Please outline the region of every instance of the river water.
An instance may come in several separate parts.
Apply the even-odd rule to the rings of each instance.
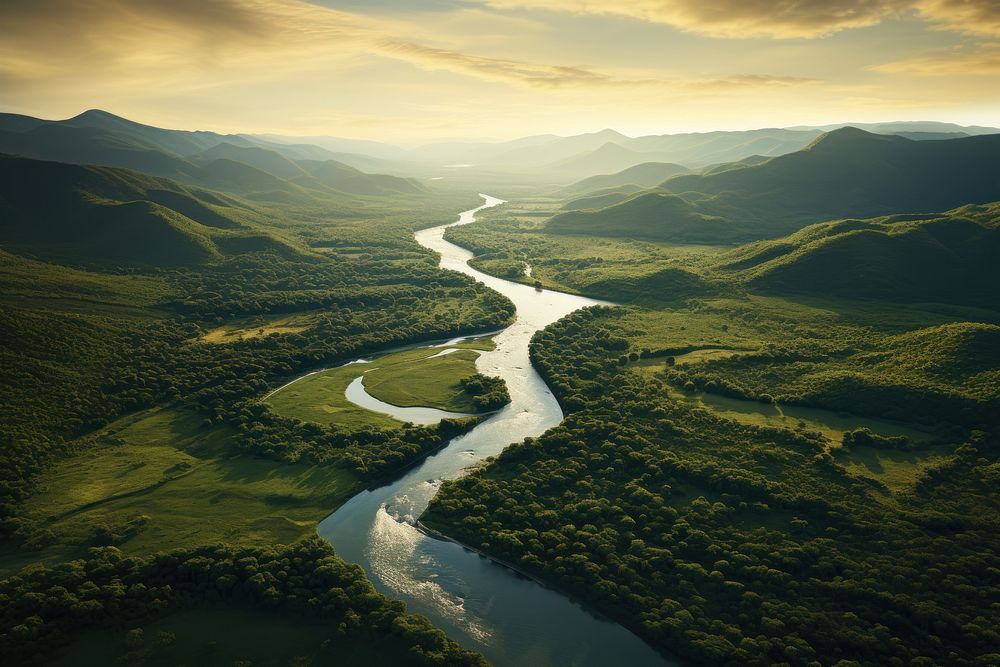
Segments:
[[[467,467],[502,451],[508,444],[538,435],[561,422],[563,415],[557,402],[529,361],[528,344],[534,332],[578,309],[604,302],[531,287],[487,275],[467,266],[474,254],[444,240],[445,225],[420,231],[415,236],[418,243],[441,254],[441,267],[465,273],[508,297],[517,307],[517,321],[495,336],[496,349],[480,355],[476,363],[480,372],[505,379],[512,399],[511,403],[392,483],[358,494],[321,523],[318,530],[346,561],[360,563],[379,590],[406,603],[409,610],[427,616],[457,642],[480,652],[497,667],[534,667],[661,666],[671,663],[624,627],[592,614],[570,599],[458,545],[424,535],[414,525],[443,480],[458,477]],[[451,225],[472,223],[478,210],[503,204],[502,200],[483,195],[484,205],[464,213]]]

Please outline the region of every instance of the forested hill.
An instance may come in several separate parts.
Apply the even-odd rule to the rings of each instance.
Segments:
[[[690,172],[687,168],[679,164],[664,162],[645,162],[611,174],[602,174],[586,178],[563,189],[559,194],[568,195],[575,195],[588,193],[605,188],[612,188],[630,185],[635,185],[650,188],[669,178]]]
[[[678,196],[691,205],[680,214],[677,201],[665,196],[656,201],[640,193],[608,208],[559,214],[550,221],[551,231],[626,236],[677,242],[730,242],[775,237],[827,219],[850,216],[873,216],[893,213],[942,211],[970,203],[984,203],[1000,199],[1000,135],[988,135],[947,140],[915,141],[896,136],[876,135],[852,127],[826,133],[805,149],[755,165],[707,175],[681,175],[662,182],[659,190]],[[689,224],[691,213],[723,219],[727,224],[698,226]],[[623,228],[619,220],[630,220],[630,228]]]
[[[371,174],[351,167],[335,159],[342,156],[313,145],[281,144],[234,135],[164,129],[145,125],[98,110],[92,110],[63,121],[51,121],[12,114],[0,114],[0,152],[43,160],[126,168],[203,187],[268,199],[279,195],[285,198],[306,194],[317,196],[358,195],[379,197],[422,193],[426,190],[417,180],[382,174]]]
[[[785,238],[749,244],[726,254],[721,261],[723,270],[735,270],[750,287],[772,292],[805,293],[906,302],[931,302],[1000,305],[1000,284],[997,279],[997,259],[1000,255],[1000,202],[984,205],[967,205],[942,214],[888,216],[867,220],[849,219],[815,224]]]
[[[188,188],[170,180],[122,169],[73,165],[0,155],[0,206],[4,214],[0,229],[0,241],[9,249],[74,264],[115,263],[175,266],[202,263],[232,252],[269,249],[291,256],[304,253],[276,235],[252,225],[261,215],[232,198],[195,188]]]

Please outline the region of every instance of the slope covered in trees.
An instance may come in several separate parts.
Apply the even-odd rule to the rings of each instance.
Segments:
[[[1000,203],[966,206],[938,215],[894,216],[865,220],[852,219],[816,224],[785,238],[749,244],[722,257],[723,269],[735,270],[753,288],[787,293],[794,292],[911,302],[938,302],[997,305],[999,301],[996,260],[1000,255]]]
[[[671,177],[690,172],[686,167],[674,163],[654,162],[645,162],[611,174],[604,174],[588,177],[562,189],[559,194],[567,196],[583,194],[606,188],[613,188],[630,185],[635,185],[647,188],[653,187]]]
[[[323,541],[315,537],[282,549],[209,546],[173,551],[146,558],[127,557],[114,547],[96,548],[86,558],[48,569],[37,569],[0,582],[0,655],[6,664],[45,664],[59,648],[76,643],[90,631],[116,629],[125,639],[118,659],[133,664],[154,660],[172,643],[189,637],[144,636],[143,626],[173,613],[199,608],[232,609],[261,609],[273,614],[276,625],[284,617],[299,623],[321,623],[330,627],[322,646],[322,659],[337,662],[347,659],[384,663],[424,665],[486,665],[482,658],[454,643],[422,617],[406,613],[403,605],[377,593],[359,566],[347,564]],[[289,647],[291,655],[300,655],[320,647]]]
[[[681,175],[663,182],[659,187],[685,200],[689,207],[681,207],[674,198],[636,195],[621,203],[583,215],[571,213],[557,215],[550,221],[552,231],[599,234],[680,242],[725,243],[780,236],[820,221],[840,217],[943,211],[966,204],[996,201],[1000,194],[1000,135],[989,135],[937,141],[913,141],[897,136],[875,135],[850,127],[823,134],[805,149],[754,165],[706,175]],[[692,215],[724,220],[725,224],[694,225]]]
[[[731,232],[732,224],[719,216],[702,213],[697,206],[681,197],[669,193],[648,191],[635,194],[618,203],[603,208],[563,212],[553,216],[546,226],[546,231],[556,234],[574,234],[598,236],[607,235],[646,240],[669,240],[675,242],[702,242],[707,239],[718,240],[726,238]]]
[[[0,233],[8,248],[75,263],[104,262],[174,266],[196,264],[222,257],[229,247],[251,247],[293,255],[302,254],[288,242],[252,226],[249,221],[261,218],[256,212],[232,200],[167,180],[121,169],[61,164],[0,155],[0,205],[4,213]]]
[[[369,174],[336,161],[336,154],[316,146],[278,143],[235,135],[163,129],[141,124],[97,109],[63,121],[50,121],[11,114],[0,114],[0,152],[35,159],[126,168],[207,188],[243,194],[253,194],[260,200],[281,192],[286,198],[307,193],[329,196],[329,189],[354,195],[391,196],[401,193],[422,193],[424,189],[417,180],[381,174]],[[365,156],[345,156],[363,161]]]

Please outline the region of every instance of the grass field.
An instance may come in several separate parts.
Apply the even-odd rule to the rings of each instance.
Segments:
[[[287,667],[294,665],[335,664],[342,667],[363,667],[381,664],[406,664],[407,651],[391,639],[375,642],[365,637],[352,637],[339,632],[333,625],[283,616],[276,613],[228,607],[214,609],[199,609],[175,613],[138,628],[89,632],[58,652],[46,663],[55,667],[101,667],[118,664],[172,667],[179,665],[208,667],[217,665],[267,667]]]
[[[459,385],[460,380],[476,373],[475,362],[480,350],[491,349],[493,344],[490,339],[478,339],[447,346],[415,348],[389,354],[367,361],[325,370],[307,376],[275,392],[264,401],[278,414],[306,421],[352,429],[368,426],[390,427],[399,426],[400,422],[388,416],[361,408],[346,399],[344,391],[353,380],[364,374],[365,391],[376,398],[401,407],[421,406],[456,412],[476,412],[471,398]],[[457,348],[456,352],[434,357],[449,348]]]
[[[874,479],[884,484],[892,492],[902,492],[913,488],[923,471],[933,466],[943,463],[951,457],[952,451],[941,448],[923,448],[912,451],[884,450],[868,447],[863,447],[850,450],[842,449],[835,453],[837,462],[853,474]]]
[[[172,548],[218,542],[253,544],[290,543],[313,531],[317,523],[362,487],[352,474],[340,468],[294,464],[275,465],[272,461],[235,454],[234,430],[204,423],[196,414],[157,408],[119,420],[89,440],[80,454],[60,461],[41,477],[38,489],[25,503],[22,517],[48,536],[40,550],[0,553],[0,567],[7,572],[36,561],[53,562],[78,556],[100,541],[99,532],[126,552],[146,554]]]
[[[215,343],[226,343],[278,334],[299,333],[308,329],[314,323],[316,314],[307,312],[288,315],[278,318],[257,318],[233,321],[207,332],[198,339],[202,342]]]

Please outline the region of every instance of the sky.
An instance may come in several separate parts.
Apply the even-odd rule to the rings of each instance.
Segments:
[[[505,139],[541,133],[572,134],[611,127],[629,135],[852,122],[931,120],[1000,126],[1000,0],[314,0],[1,0],[0,5],[0,111],[63,119],[93,107],[157,126],[221,131],[354,137],[409,144],[450,139]]]

